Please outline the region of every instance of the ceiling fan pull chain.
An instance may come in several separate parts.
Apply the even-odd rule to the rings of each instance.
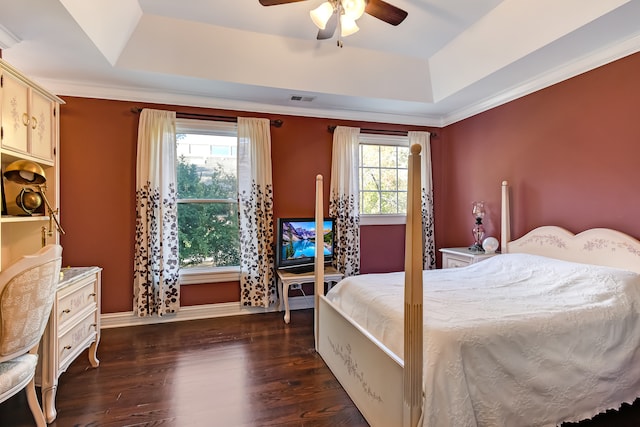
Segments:
[[[337,45],[340,49],[341,48],[343,47],[342,38],[341,33],[342,35],[342,23],[340,17],[343,12],[342,8],[342,4],[341,0],[337,2],[336,8],[337,20]]]

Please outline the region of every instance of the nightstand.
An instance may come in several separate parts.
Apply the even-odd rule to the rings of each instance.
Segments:
[[[453,248],[444,248],[440,249],[442,256],[442,268],[449,268],[462,267],[482,261],[498,254],[494,252],[489,254],[470,250],[466,247],[455,247]]]
[[[277,269],[279,299],[279,311],[281,311],[282,302],[284,302],[285,310],[284,320],[287,325],[290,321],[290,313],[288,295],[289,287],[293,286],[301,289],[302,284],[307,283],[314,282],[315,276],[314,271],[303,273],[294,273],[289,271]],[[332,267],[326,266],[324,269],[324,280],[330,290],[332,286],[343,278],[343,274]]]

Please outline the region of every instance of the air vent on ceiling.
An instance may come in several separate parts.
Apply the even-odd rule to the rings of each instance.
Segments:
[[[291,101],[304,102],[310,102],[314,100],[316,98],[312,96],[306,96],[292,95],[290,98]]]

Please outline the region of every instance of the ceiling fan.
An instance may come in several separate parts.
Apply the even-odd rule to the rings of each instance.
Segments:
[[[340,29],[339,36],[344,37],[353,34],[359,30],[356,21],[365,13],[395,26],[399,25],[408,16],[407,12],[382,0],[327,0],[315,9],[310,12],[311,19],[319,29],[317,39],[322,40],[332,38],[338,26]],[[259,0],[260,4],[264,6],[271,6],[292,3],[307,0]],[[342,48],[342,41],[338,39],[338,46]]]

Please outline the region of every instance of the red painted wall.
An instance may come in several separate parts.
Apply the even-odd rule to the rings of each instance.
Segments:
[[[103,267],[102,313],[131,311],[133,298],[132,283],[135,219],[135,173],[138,114],[130,112],[132,107],[160,108],[209,114],[237,115],[283,119],[284,125],[280,128],[272,127],[272,153],[274,200],[274,217],[313,216],[315,201],[315,176],[321,173],[325,178],[325,200],[329,194],[332,134],[328,130],[328,125],[345,125],[379,129],[428,130],[417,126],[405,126],[290,116],[280,116],[118,101],[60,96],[67,102],[61,108],[61,146],[60,150],[61,186],[61,219],[67,234],[60,239],[64,248],[63,261],[66,266],[98,265]],[[403,250],[403,228],[376,226],[362,231],[367,247],[362,256],[363,271],[387,271],[401,268],[403,254],[395,250],[392,258],[378,250],[393,241]],[[239,301],[239,286],[237,282],[182,286],[181,301],[182,306]]]
[[[405,225],[395,225],[381,226],[378,225],[374,226],[361,226],[361,234],[360,238],[361,244],[361,273],[378,273],[404,270],[405,230]]]
[[[594,227],[615,227],[640,239],[640,167],[640,78],[640,53],[610,64],[439,130],[432,142],[436,247],[468,245],[472,243],[471,202],[485,199],[488,211],[485,224],[488,235],[499,236],[500,182],[508,179],[512,186],[513,238],[534,227],[545,224],[557,224],[575,232]],[[130,311],[132,307],[132,267],[135,219],[135,161],[138,115],[130,112],[131,107],[176,108],[171,106],[61,96],[67,103],[61,107],[61,218],[67,234],[61,240],[64,247],[63,261],[65,265],[101,265],[103,269],[103,313]],[[242,115],[284,120],[283,128],[272,128],[272,151],[274,194],[274,216],[313,216],[315,175],[319,173],[325,175],[325,198],[328,194],[332,138],[326,126],[340,124],[382,129],[426,129],[416,127],[302,117],[241,113]],[[403,267],[403,226],[368,226],[361,229],[361,272],[400,271]],[[238,283],[183,286],[181,303],[186,306],[239,300]],[[230,111],[177,107],[181,111],[236,115]]]
[[[436,217],[436,234],[439,246],[461,246],[469,243],[473,219],[470,212],[472,200],[486,200],[489,210],[485,223],[488,234],[500,236],[500,182],[508,179],[512,188],[512,237],[517,237],[534,227],[547,224],[560,225],[575,233],[594,227],[611,227],[640,238],[640,189],[640,166],[640,54],[635,54],[499,107],[444,128],[443,162],[446,166],[437,186]]]

